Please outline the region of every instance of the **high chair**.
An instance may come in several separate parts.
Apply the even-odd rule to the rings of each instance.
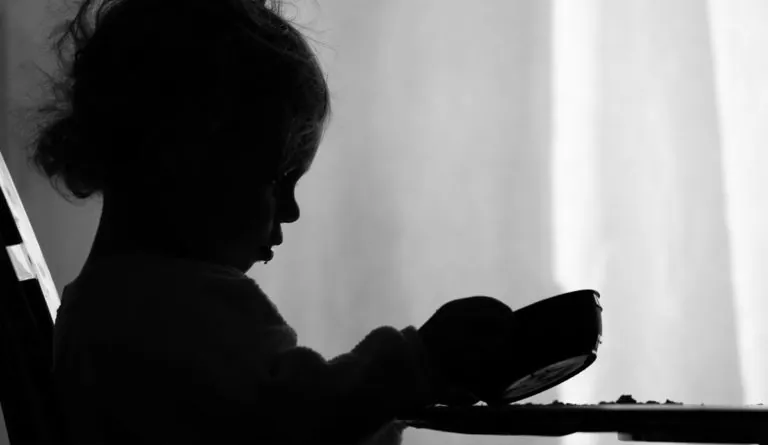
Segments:
[[[42,443],[67,443],[63,423],[57,413],[53,384],[53,352],[52,348],[54,315],[59,305],[59,298],[28,218],[1,153],[0,154],[0,238],[2,249],[0,253],[0,403],[11,445]]]

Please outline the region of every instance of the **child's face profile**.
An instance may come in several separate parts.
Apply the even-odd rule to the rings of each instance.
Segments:
[[[190,256],[210,262],[234,267],[244,272],[251,268],[255,263],[271,261],[274,256],[274,247],[283,243],[282,225],[292,223],[299,219],[300,211],[295,194],[296,184],[305,171],[301,166],[285,170],[275,181],[247,186],[238,186],[219,188],[205,199],[210,203],[195,206],[194,196],[181,206],[185,207],[170,217],[176,219],[174,226],[179,227],[186,225],[190,230],[182,234],[182,243],[189,254],[179,256]],[[207,220],[202,226],[197,224],[185,224],[190,220],[202,217]]]
[[[274,256],[273,247],[282,244],[283,239],[282,224],[292,223],[298,220],[300,216],[300,210],[295,195],[296,184],[303,173],[300,169],[296,168],[289,171],[273,183],[261,185],[257,188],[251,210],[245,213],[253,215],[252,223],[246,230],[245,238],[240,238],[232,242],[224,243],[225,249],[221,256],[232,258],[235,262],[239,260],[246,268],[250,268],[254,263],[262,261],[266,262],[271,260]],[[245,258],[250,258],[246,263]]]

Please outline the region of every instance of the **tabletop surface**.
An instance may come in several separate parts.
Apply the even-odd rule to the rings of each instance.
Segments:
[[[423,410],[405,422],[412,427],[464,434],[542,436],[563,436],[575,433],[618,433],[621,440],[705,443],[762,443],[768,445],[768,407],[761,405],[736,406],[666,403],[624,404],[607,403],[590,405],[560,404],[539,405],[535,404],[515,404],[494,407],[481,405],[469,407],[434,406]]]

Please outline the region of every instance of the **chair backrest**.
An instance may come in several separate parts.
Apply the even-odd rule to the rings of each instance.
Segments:
[[[57,413],[52,373],[53,367],[53,323],[59,303],[59,298],[28,218],[1,153],[0,154],[0,270],[0,401],[11,445],[31,443],[63,443],[65,438],[61,418]]]

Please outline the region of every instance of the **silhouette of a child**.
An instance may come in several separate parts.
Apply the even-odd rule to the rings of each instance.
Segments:
[[[248,0],[83,0],[74,18],[65,22],[54,44],[62,70],[50,80],[54,97],[39,109],[44,120],[31,147],[31,161],[68,200],[59,183],[78,199],[102,195],[102,215],[90,254],[79,276],[65,287],[55,326],[54,373],[60,408],[71,440],[76,443],[359,443],[399,443],[401,429],[392,420],[432,403],[475,403],[472,385],[489,365],[481,361],[505,349],[512,312],[505,305],[471,302],[431,317],[428,329],[381,327],[371,332],[350,352],[330,360],[299,344],[296,335],[261,289],[245,272],[257,262],[272,259],[271,247],[282,242],[281,225],[298,221],[300,211],[293,192],[315,157],[330,111],[328,87],[315,56],[301,34],[280,14],[280,5]],[[474,338],[469,328],[478,318],[492,330]]]

